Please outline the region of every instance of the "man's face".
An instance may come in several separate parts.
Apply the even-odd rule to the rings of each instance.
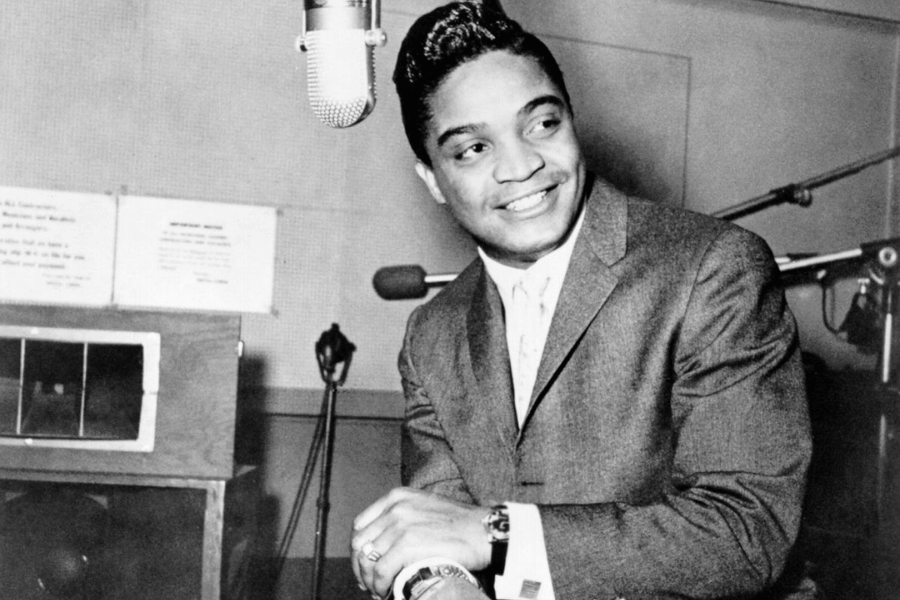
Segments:
[[[491,257],[511,266],[526,267],[564,242],[576,219],[583,195],[585,168],[572,117],[561,92],[533,59],[495,50],[462,65],[452,72],[433,94],[430,104],[433,116],[429,124],[426,147],[433,166],[419,162],[415,167],[437,201],[446,204],[460,224]]]

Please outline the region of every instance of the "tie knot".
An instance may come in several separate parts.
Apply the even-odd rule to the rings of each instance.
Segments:
[[[549,283],[549,278],[548,276],[526,271],[522,278],[517,282],[516,286],[531,301],[535,301],[541,299]]]

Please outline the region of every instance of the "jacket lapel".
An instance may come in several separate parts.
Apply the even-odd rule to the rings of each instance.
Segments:
[[[561,367],[569,353],[598,313],[617,284],[618,278],[609,268],[624,256],[626,249],[627,221],[627,197],[598,179],[586,204],[585,218],[569,264],[543,353],[523,430],[527,427],[528,421],[544,394],[549,383]]]
[[[467,319],[467,334],[472,368],[478,384],[478,393],[472,406],[476,413],[474,423],[484,423],[493,422],[502,445],[512,458],[518,425],[516,418],[508,347],[506,337],[502,301],[496,288],[482,267]]]

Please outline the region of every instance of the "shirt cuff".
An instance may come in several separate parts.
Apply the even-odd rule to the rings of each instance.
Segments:
[[[507,502],[510,524],[510,533],[504,574],[496,576],[494,582],[495,593],[498,600],[555,600],[540,515],[536,505]]]

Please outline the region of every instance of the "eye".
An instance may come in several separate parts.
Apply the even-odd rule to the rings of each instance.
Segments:
[[[561,119],[556,115],[546,115],[536,119],[528,130],[527,134],[545,135],[553,132],[561,125]]]
[[[455,159],[464,161],[471,160],[476,158],[488,148],[483,142],[475,142],[462,149],[462,151],[456,154]]]

